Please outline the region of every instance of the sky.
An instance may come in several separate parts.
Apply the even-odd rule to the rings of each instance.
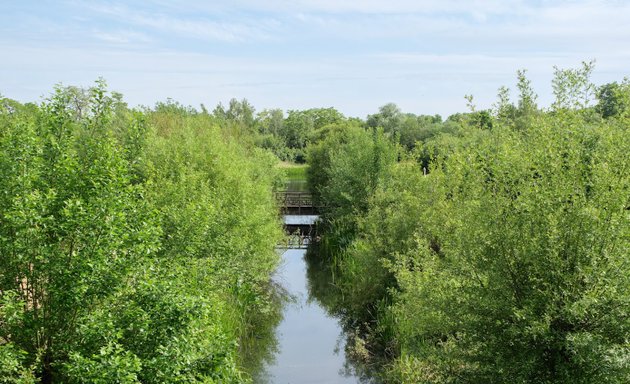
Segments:
[[[525,1],[521,0],[371,0],[355,1],[333,0],[244,0],[222,1],[182,0],[110,1],[52,0],[0,0],[0,94],[23,102],[44,100],[56,84],[90,86],[100,77],[106,79],[110,90],[121,92],[130,106],[151,105],[168,98],[198,108],[202,103],[211,110],[219,101],[226,105],[231,98],[245,98],[259,110],[278,108],[285,110],[334,107],[346,115],[364,118],[386,103],[394,102],[405,112],[445,116],[466,110],[465,95],[472,94],[478,109],[491,108],[500,86],[515,88],[517,70],[526,69],[542,107],[551,104],[553,68],[578,68],[582,61],[596,60],[592,80],[596,85],[621,80],[630,74],[630,0]]]

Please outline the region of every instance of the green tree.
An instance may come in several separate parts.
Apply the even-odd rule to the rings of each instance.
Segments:
[[[284,139],[287,147],[295,150],[294,153],[294,160],[298,162],[305,162],[305,154],[304,150],[317,130],[327,125],[343,122],[344,118],[342,114],[332,108],[323,109],[312,109],[301,111],[293,110],[289,111],[284,123],[283,129],[280,134]]]
[[[3,197],[1,201],[0,250],[2,270],[0,290],[4,296],[13,291],[20,309],[12,316],[16,321],[1,321],[0,336],[27,353],[26,365],[36,364],[42,383],[62,380],[64,370],[63,365],[71,351],[80,347],[79,330],[91,311],[128,283],[128,274],[136,263],[155,252],[157,245],[157,232],[148,213],[138,198],[138,190],[129,184],[128,165],[107,127],[111,117],[111,100],[106,92],[102,81],[89,91],[87,106],[78,116],[72,94],[61,88],[41,107],[41,113],[37,118],[19,117],[3,126],[1,160]],[[116,358],[133,360],[133,356],[120,355]],[[115,336],[108,342],[117,343]]]
[[[607,118],[620,115],[625,112],[630,104],[630,82],[626,80],[621,84],[614,82],[605,84],[597,89],[597,93],[598,103],[596,107],[597,111],[605,118]]]
[[[365,166],[366,144],[352,146],[353,137],[337,139],[311,147],[314,161],[324,169],[312,170],[313,179],[328,187],[319,194],[345,214],[326,224],[322,244],[326,246],[327,237],[345,236],[341,249],[330,261],[339,298],[325,300],[352,330],[359,329],[360,345],[369,346],[368,355],[379,350],[394,359],[386,375],[391,382],[462,383],[623,383],[630,380],[629,355],[630,267],[628,263],[629,238],[630,148],[626,115],[606,120],[594,118],[588,106],[590,91],[589,67],[576,71],[557,71],[555,109],[549,112],[533,110],[515,124],[507,118],[493,119],[491,131],[473,122],[477,111],[448,118],[462,128],[454,135],[442,134],[429,141],[422,156],[429,155],[428,173],[415,162],[406,160],[392,163],[376,178],[375,188],[365,192],[356,185],[370,185],[366,178],[355,184],[363,170],[353,160]],[[343,211],[360,195],[367,203],[357,204],[353,213]],[[343,170],[354,170],[355,179]]]
[[[367,126],[374,128],[379,127],[383,128],[385,132],[391,135],[396,135],[399,131],[403,119],[403,115],[399,107],[393,103],[389,103],[380,107],[378,114],[368,115],[366,122]]]
[[[316,200],[323,202],[322,227],[323,233],[320,245],[321,257],[331,263],[336,277],[332,283],[339,291],[340,300],[329,302],[331,312],[343,315],[342,322],[354,332],[362,332],[366,329],[354,329],[356,324],[374,324],[376,307],[387,296],[392,274],[383,268],[378,257],[361,251],[365,249],[353,243],[359,232],[360,218],[369,212],[370,202],[379,185],[386,179],[391,167],[397,160],[399,151],[396,145],[386,136],[381,128],[365,130],[362,126],[347,124],[330,129],[321,141],[308,147],[308,180]]]
[[[267,134],[275,136],[279,136],[283,130],[284,122],[284,115],[281,109],[273,109],[271,110],[265,110],[259,113],[256,118],[259,128],[259,132],[262,134]]]
[[[178,123],[177,116],[156,130],[147,145],[147,185],[145,197],[158,212],[163,233],[157,258],[147,278],[152,283],[132,292],[119,304],[121,313],[127,314],[118,327],[125,329],[130,322],[135,321],[127,347],[143,360],[142,380],[148,382],[193,382],[206,380],[239,383],[247,380],[240,371],[246,351],[241,349],[257,330],[255,321],[275,315],[269,280],[279,261],[274,248],[281,236],[272,187],[279,176],[273,166],[277,160],[269,154],[245,146],[226,133],[210,116],[186,115],[178,128],[170,126]],[[149,114],[148,122],[163,116]],[[143,314],[140,324],[135,316],[139,311]]]
[[[628,311],[627,235],[629,228],[624,204],[630,184],[625,171],[630,164],[622,156],[630,144],[618,127],[602,126],[594,130],[585,124],[576,129],[572,122],[563,118],[530,127],[528,137],[506,131],[494,134],[472,146],[460,148],[443,160],[437,160],[427,178],[425,190],[431,193],[431,205],[417,212],[424,226],[416,235],[417,249],[402,253],[394,267],[402,292],[394,311],[402,353],[399,367],[408,381],[436,382],[453,380],[457,382],[624,382],[629,378],[625,362],[629,352],[625,338],[630,324],[622,314]],[[616,164],[615,169],[609,169],[607,164]]]
[[[230,100],[228,109],[225,113],[225,117],[229,120],[239,123],[247,127],[253,127],[254,123],[254,116],[255,110],[253,106],[245,98],[240,101],[234,98]]]
[[[594,61],[582,63],[582,67],[578,69],[560,69],[554,66],[554,78],[552,81],[552,86],[555,99],[553,106],[554,110],[579,109],[583,109],[588,107],[596,94],[596,89],[590,80],[590,76],[594,68]]]
[[[528,116],[536,112],[538,108],[536,102],[537,96],[533,89],[531,85],[531,81],[526,77],[526,70],[518,70],[517,73],[517,87],[519,91],[518,112],[520,116]]]
[[[86,90],[59,87],[40,107],[25,106],[3,99],[0,105],[0,262],[0,382],[128,383],[149,382],[187,383],[198,382],[242,383],[250,381],[243,371],[246,344],[258,330],[267,335],[279,317],[268,281],[279,260],[274,248],[281,235],[272,189],[278,178],[274,156],[250,146],[240,132],[219,125],[216,117],[199,113],[170,100],[144,112],[128,110],[119,94],[106,92],[104,81]],[[78,114],[75,95],[85,96]]]

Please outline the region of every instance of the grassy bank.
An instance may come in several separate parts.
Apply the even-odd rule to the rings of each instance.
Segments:
[[[298,164],[282,161],[276,166],[281,169],[282,169],[285,174],[286,180],[289,181],[302,180],[306,180],[306,175],[308,167],[308,164]]]

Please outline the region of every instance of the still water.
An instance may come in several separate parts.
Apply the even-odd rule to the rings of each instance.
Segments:
[[[256,377],[254,382],[274,384],[358,383],[359,379],[345,372],[345,357],[343,351],[344,338],[337,320],[327,315],[326,311],[314,300],[309,297],[307,285],[305,253],[306,249],[288,249],[283,254],[283,264],[276,273],[275,280],[284,287],[296,300],[286,305],[283,319],[276,332],[278,344],[278,351],[273,362],[266,364],[265,370]]]
[[[308,187],[307,180],[301,179],[294,179],[286,181],[285,185],[285,189],[288,191],[297,192],[309,192]]]

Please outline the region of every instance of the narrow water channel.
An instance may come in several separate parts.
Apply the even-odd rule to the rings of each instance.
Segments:
[[[288,249],[283,254],[283,263],[276,273],[275,280],[284,287],[296,300],[286,305],[283,320],[276,331],[278,346],[278,351],[273,362],[267,364],[263,372],[259,373],[254,381],[258,383],[279,384],[358,383],[359,379],[346,372],[343,348],[344,337],[337,320],[327,315],[326,311],[314,300],[309,297],[306,272],[305,249]]]

